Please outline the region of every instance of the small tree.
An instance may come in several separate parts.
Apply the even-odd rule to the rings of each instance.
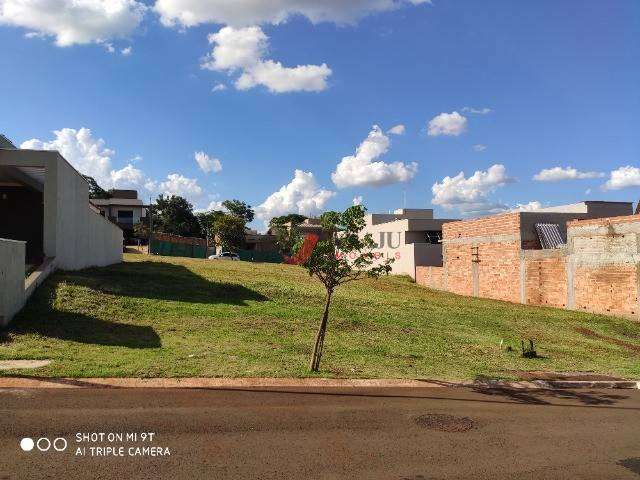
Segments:
[[[329,310],[334,290],[340,285],[367,277],[376,278],[391,271],[392,258],[387,260],[373,267],[374,259],[372,249],[376,246],[370,234],[361,237],[359,233],[365,226],[364,216],[366,209],[361,205],[349,207],[345,212],[326,212],[320,218],[321,225],[328,235],[326,240],[319,241],[314,249],[302,265],[308,270],[309,274],[319,279],[326,289],[325,305],[323,315],[317,333],[309,367],[311,371],[317,372],[319,368],[329,316]]]

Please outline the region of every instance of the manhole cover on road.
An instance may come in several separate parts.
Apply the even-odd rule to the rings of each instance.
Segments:
[[[428,429],[449,432],[464,432],[474,428],[474,424],[473,420],[467,417],[458,417],[450,415],[440,414],[427,414],[419,416],[415,420],[417,425]]]

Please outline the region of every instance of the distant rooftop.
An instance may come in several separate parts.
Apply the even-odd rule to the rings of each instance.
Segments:
[[[531,212],[550,213],[575,213],[594,214],[602,216],[608,216],[629,215],[633,213],[633,206],[632,202],[620,202],[598,201],[585,201],[572,204],[540,208]]]
[[[109,190],[109,194],[114,198],[119,199],[129,199],[133,200],[138,199],[138,191],[134,190],[112,189],[114,190]]]
[[[17,148],[7,137],[2,134],[0,134],[0,148],[3,149],[17,149]]]

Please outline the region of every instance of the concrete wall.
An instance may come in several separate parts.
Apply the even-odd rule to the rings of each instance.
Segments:
[[[45,256],[56,258],[56,267],[65,270],[75,270],[93,266],[105,266],[122,261],[122,230],[102,216],[90,209],[89,204],[88,185],[81,175],[63,159],[55,151],[47,160],[45,187]]]
[[[26,243],[22,241],[3,239],[0,238],[0,326],[6,326],[15,314],[23,307],[25,300],[25,261]]]
[[[45,257],[55,257],[55,268],[74,270],[94,266],[102,266],[122,262],[122,230],[89,208],[88,185],[81,175],[63,158],[57,152],[29,150],[0,150],[0,165],[37,168],[45,168],[44,192],[43,247]]]
[[[569,221],[567,225],[567,248],[548,250],[530,250],[527,243],[522,241],[523,217],[530,225],[532,217],[522,212],[472,220],[445,224],[443,228],[444,264],[442,271],[432,267],[417,267],[416,281],[425,286],[449,291],[457,294],[490,298],[535,305],[540,305],[640,318],[640,215]]]

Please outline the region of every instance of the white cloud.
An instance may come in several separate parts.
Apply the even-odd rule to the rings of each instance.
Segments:
[[[212,88],[212,92],[216,92],[223,91],[227,89],[226,85],[222,83],[218,83]]]
[[[265,24],[279,24],[294,16],[304,16],[313,23],[330,22],[341,24],[352,23],[369,14],[396,9],[404,5],[430,4],[430,0],[268,0],[165,0],[157,0],[154,8],[160,14],[161,22],[167,26],[191,27],[204,23],[211,23],[238,26]]]
[[[172,195],[181,196],[191,201],[201,196],[204,192],[202,188],[198,185],[197,179],[188,178],[178,173],[173,173],[168,175],[165,181],[159,183],[156,189],[158,192],[168,196]]]
[[[267,224],[271,218],[291,213],[297,213],[308,216],[318,216],[324,209],[326,202],[335,195],[335,192],[319,187],[316,180],[311,172],[306,172],[296,169],[293,178],[289,184],[283,186],[277,191],[270,195],[261,205],[257,206],[255,210],[257,218],[261,219]]]
[[[130,164],[119,170],[113,170],[110,172],[111,184],[114,188],[125,188],[136,189],[142,185],[143,185],[146,179],[142,170],[136,168],[131,164]]]
[[[159,182],[147,177],[142,170],[134,167],[133,163],[139,156],[135,157],[124,167],[117,170],[111,167],[115,151],[106,147],[104,140],[94,138],[90,129],[86,128],[75,129],[69,128],[64,128],[53,132],[56,137],[50,141],[42,141],[38,139],[33,139],[23,142],[19,147],[23,149],[56,150],[75,168],[82,174],[93,177],[101,187],[107,189],[116,188],[145,189],[150,193],[161,193],[179,195],[183,196],[193,202],[199,201],[202,197],[204,192],[195,179],[190,179],[176,173],[167,176],[166,180]]]
[[[103,45],[105,49],[108,53],[113,53],[115,52],[115,48],[112,43],[104,43]]]
[[[54,36],[56,45],[64,47],[76,44],[99,43],[115,38],[121,38],[130,35],[140,24],[147,8],[144,3],[133,0],[0,0],[0,24],[23,28],[29,30],[30,36]]]
[[[592,171],[582,172],[572,167],[558,167],[560,166],[542,170],[533,177],[534,181],[545,182],[555,182],[564,180],[579,179],[585,179],[600,178],[604,176],[604,174],[600,172],[596,172]]]
[[[462,171],[457,175],[453,177],[446,176],[440,183],[435,183],[432,187],[433,198],[432,203],[448,209],[456,209],[465,215],[476,214],[483,214],[504,211],[507,207],[500,203],[492,201],[487,197],[498,188],[516,181],[507,175],[504,165],[496,164],[485,171],[477,171],[467,179]]]
[[[438,136],[442,135],[449,136],[458,136],[465,132],[467,127],[467,118],[455,111],[451,113],[441,113],[429,121],[428,126],[428,136]]]
[[[380,186],[398,182],[405,182],[411,180],[416,174],[418,167],[417,163],[405,164],[401,162],[386,163],[382,161],[374,161],[387,152],[391,143],[389,137],[384,134],[378,125],[374,125],[368,136],[357,148],[355,155],[343,157],[336,169],[331,175],[332,180],[338,188],[342,188],[354,186]]]
[[[474,151],[479,152],[485,151],[487,148],[487,146],[483,144],[477,144],[472,147]]]
[[[111,163],[116,151],[107,148],[103,139],[95,139],[90,129],[86,128],[75,129],[69,128],[54,131],[55,139],[48,141],[42,141],[38,139],[33,139],[23,142],[20,147],[24,149],[49,150],[56,150],[80,172],[93,178],[104,188],[111,188],[113,184]]]
[[[218,200],[215,200],[210,202],[205,210],[206,211],[216,210],[217,211],[226,211],[226,209],[224,206],[222,201]]]
[[[529,203],[523,204],[518,203],[515,207],[510,210],[513,212],[525,212],[536,211],[542,208],[542,206],[541,202],[537,201],[530,201]]]
[[[216,158],[212,158],[204,152],[201,151],[194,154],[195,159],[199,167],[204,173],[208,173],[212,172],[217,173],[222,171],[222,164],[220,160]]]
[[[121,49],[121,54],[124,56],[130,56],[132,53],[132,47],[130,46],[128,47],[124,47],[126,48]]]
[[[363,196],[359,195],[361,196],[355,196],[352,201],[353,206],[362,205],[363,201]]]
[[[405,127],[402,123],[391,128],[387,131],[387,133],[397,135],[403,135],[405,132]]]
[[[481,115],[485,115],[492,112],[492,109],[487,107],[476,109],[478,108],[470,107],[463,107],[462,110],[463,112],[472,114]]]
[[[619,168],[610,172],[610,179],[602,186],[603,190],[617,190],[632,187],[640,187],[640,168],[639,168],[628,165]]]
[[[264,58],[268,47],[268,38],[260,27],[255,26],[238,29],[226,26],[215,33],[209,35],[209,43],[214,45],[213,49],[203,60],[201,67],[206,69],[231,73],[241,72],[235,83],[237,90],[246,90],[262,85],[268,88],[271,92],[278,93],[305,91],[317,92],[327,89],[327,79],[332,73],[331,69],[325,64],[319,65],[301,65],[294,67],[285,67],[279,62]]]

